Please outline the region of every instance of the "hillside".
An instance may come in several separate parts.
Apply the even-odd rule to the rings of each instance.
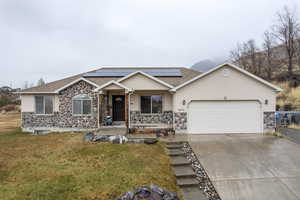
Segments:
[[[292,87],[291,87],[289,82],[287,81],[285,82],[275,82],[273,83],[277,85],[284,90],[278,94],[277,97],[277,110],[286,110],[284,111],[293,110],[300,110],[300,86]]]
[[[202,60],[192,65],[190,68],[201,72],[205,72],[225,62],[225,59],[220,59],[216,60],[204,59],[206,60]]]

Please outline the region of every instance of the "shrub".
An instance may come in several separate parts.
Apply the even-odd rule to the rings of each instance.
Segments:
[[[14,111],[15,111],[19,110],[18,106],[14,104],[9,104],[4,106],[1,108],[1,112],[3,110],[7,112]]]
[[[284,111],[292,111],[294,108],[292,104],[288,103],[286,104],[284,104],[283,107]]]
[[[0,108],[10,103],[9,99],[5,97],[1,97],[0,100]]]

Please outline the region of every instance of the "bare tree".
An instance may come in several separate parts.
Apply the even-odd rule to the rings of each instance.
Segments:
[[[259,75],[261,70],[258,66],[258,48],[257,48],[254,40],[252,38],[245,43],[244,44],[244,48],[249,61],[249,71],[257,75]]]
[[[276,44],[275,43],[275,39],[273,35],[269,31],[265,31],[263,39],[264,39],[263,46],[266,63],[265,69],[266,73],[266,76],[268,80],[271,80],[272,78],[272,72],[273,72],[275,67],[274,48]]]
[[[247,52],[246,48],[245,43],[237,43],[237,44],[236,48],[230,51],[230,60],[234,63],[238,65],[246,70],[249,70],[248,59],[246,54]]]
[[[300,36],[298,36],[297,41],[297,45],[296,60],[297,64],[299,69],[300,69]]]
[[[45,85],[45,80],[44,82],[43,78],[40,78],[37,83],[37,86]]]
[[[293,71],[294,59],[296,52],[296,45],[297,47],[296,41],[300,28],[300,26],[298,20],[296,16],[296,10],[292,11],[287,7],[285,6],[282,12],[278,12],[277,15],[278,20],[277,25],[274,26],[274,33],[277,39],[282,43],[283,43],[287,56],[288,60],[288,73],[290,77],[293,75]]]
[[[242,50],[240,42],[239,44],[238,42],[236,48],[230,51],[230,56],[229,56],[231,61],[236,64],[241,65],[242,65]]]

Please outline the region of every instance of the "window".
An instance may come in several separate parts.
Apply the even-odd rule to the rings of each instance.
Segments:
[[[88,95],[84,94],[81,94],[74,97],[73,98],[73,115],[90,115],[91,113],[91,99]]]
[[[154,95],[150,96],[141,96],[141,113],[162,113],[162,96],[158,95]]]
[[[53,96],[35,96],[35,113],[38,114],[53,114]]]

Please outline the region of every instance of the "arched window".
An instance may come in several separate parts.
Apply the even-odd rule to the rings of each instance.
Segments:
[[[73,110],[73,115],[90,115],[91,113],[92,103],[92,99],[86,94],[81,94],[76,96],[72,98]]]

